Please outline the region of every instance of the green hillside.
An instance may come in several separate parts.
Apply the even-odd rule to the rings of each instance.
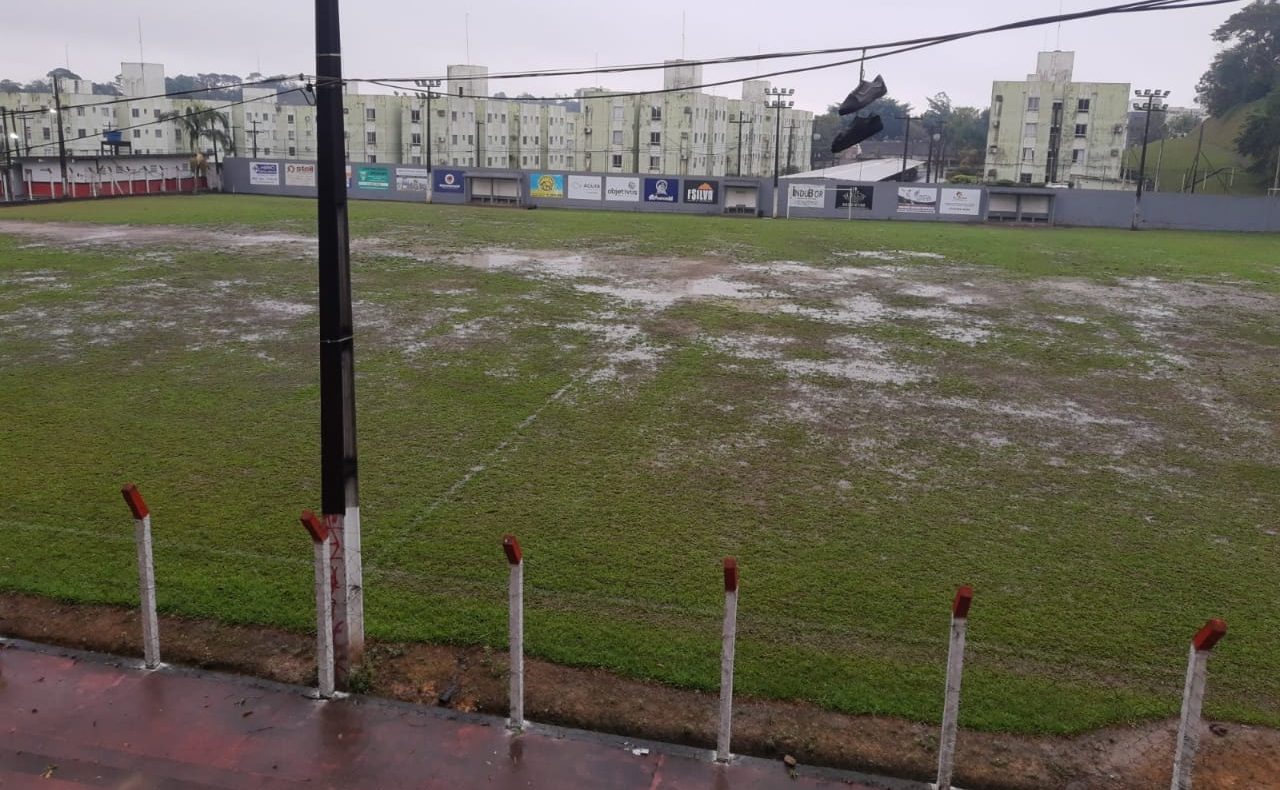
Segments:
[[[1261,106],[1262,100],[1238,106],[1221,118],[1209,118],[1204,123],[1204,138],[1198,178],[1203,179],[1210,172],[1222,170],[1197,187],[1197,191],[1209,194],[1225,194],[1248,195],[1265,194],[1270,182],[1247,171],[1249,160],[1236,152],[1234,142],[1242,126],[1252,112]],[[1185,137],[1164,141],[1161,155],[1161,141],[1149,145],[1147,167],[1153,178],[1159,162],[1159,191],[1180,191],[1185,183],[1190,184],[1192,163],[1195,157],[1199,133],[1198,127]],[[1140,158],[1141,148],[1140,142],[1127,151],[1127,162],[1136,172]],[[1233,183],[1231,167],[1235,168]]]

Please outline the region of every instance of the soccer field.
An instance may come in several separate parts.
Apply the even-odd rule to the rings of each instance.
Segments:
[[[708,690],[718,684],[721,556],[737,555],[742,569],[738,693],[807,700],[842,711],[934,720],[940,717],[950,595],[960,583],[975,587],[961,725],[1024,732],[1064,732],[1177,713],[1189,638],[1208,617],[1225,618],[1231,631],[1213,655],[1207,714],[1280,726],[1280,441],[1280,245],[1273,236],[717,218],[362,203],[352,205],[358,416],[368,635],[376,639],[506,645],[504,532],[517,533],[526,551],[527,648],[535,656]],[[319,503],[314,203],[212,194],[0,209],[0,515],[0,587],[79,601],[137,604],[131,526],[118,486],[136,481],[153,509],[159,606],[172,614],[311,628],[310,544],[296,518]]]

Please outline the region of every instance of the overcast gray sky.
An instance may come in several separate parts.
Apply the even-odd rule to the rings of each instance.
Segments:
[[[497,71],[658,61],[683,55],[692,58],[873,43],[944,33],[1112,4],[1117,0],[911,0],[888,2],[813,0],[809,2],[635,0],[457,0],[448,4],[421,0],[343,0],[344,73],[351,77],[435,75],[450,63],[476,62]],[[238,74],[313,71],[314,63],[313,3],[302,0],[220,0],[202,5],[165,0],[44,0],[25,4],[30,13],[6,14],[4,44],[0,49],[0,77],[26,81],[64,64],[88,80],[109,81],[119,72],[119,62],[139,59],[139,18],[146,61],[165,63],[167,74],[213,72]],[[978,38],[876,61],[867,68],[884,74],[891,96],[923,108],[925,97],[945,90],[957,104],[988,105],[993,79],[1020,79],[1033,70],[1037,50],[1058,48],[1076,51],[1076,80],[1124,82],[1172,90],[1171,105],[1192,104],[1195,84],[1216,50],[1210,31],[1246,2],[1197,9],[1122,15]],[[858,78],[856,65],[776,79],[774,83],[795,88],[797,107],[819,111],[842,98]],[[489,89],[550,95],[598,82],[610,88],[632,90],[661,87],[660,71],[635,74],[493,82]],[[770,62],[706,69],[707,80],[748,76],[772,69]],[[739,86],[727,86],[714,92],[737,97]],[[829,56],[809,63],[840,59]]]

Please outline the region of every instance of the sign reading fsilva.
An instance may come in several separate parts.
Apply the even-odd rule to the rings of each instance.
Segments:
[[[295,186],[316,187],[316,165],[304,163],[286,163],[285,168],[285,184],[289,186]]]
[[[653,178],[644,178],[644,201],[649,202],[677,203],[679,199],[679,179]]]
[[[279,163],[273,162],[251,162],[250,167],[249,180],[251,185],[259,185],[278,186],[280,183],[280,167]]]
[[[636,177],[606,177],[605,201],[639,202],[641,196],[640,179]]]
[[[569,175],[568,180],[568,198],[575,199],[599,201],[602,193],[601,176],[587,176]]]
[[[529,195],[533,198],[565,198],[565,177],[561,175],[534,173],[529,175]]]
[[[802,184],[790,183],[788,189],[788,205],[792,208],[823,208],[825,204],[826,187],[822,185]]]

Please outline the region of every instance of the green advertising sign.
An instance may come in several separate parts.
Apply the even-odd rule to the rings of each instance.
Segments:
[[[358,188],[386,190],[390,189],[390,169],[383,167],[358,167],[357,172],[357,180],[356,184]]]

